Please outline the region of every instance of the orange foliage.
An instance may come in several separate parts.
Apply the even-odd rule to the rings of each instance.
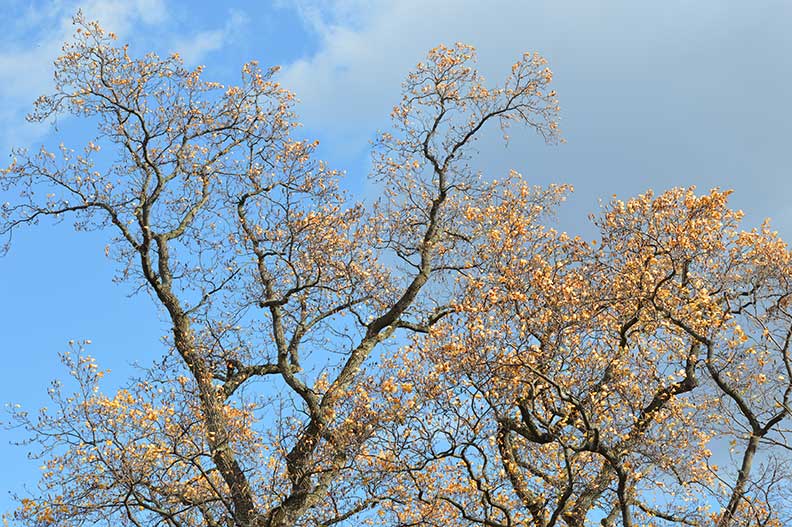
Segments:
[[[74,393],[56,384],[51,391],[54,407],[35,416],[16,412],[43,462],[38,493],[22,498],[14,520],[28,526],[130,525],[282,527],[300,525],[528,525],[537,527],[601,525],[781,525],[785,520],[782,494],[789,482],[780,453],[787,449],[792,380],[789,249],[769,227],[743,232],[740,212],[728,209],[728,192],[678,189],[609,203],[595,221],[601,236],[593,243],[551,229],[548,219],[572,189],[567,186],[533,187],[515,172],[496,182],[472,173],[468,165],[475,140],[489,124],[529,126],[550,143],[560,141],[551,72],[539,54],[524,54],[500,86],[487,85],[475,68],[475,50],[463,44],[436,47],[407,78],[402,101],[392,111],[393,125],[375,143],[373,177],[383,184],[383,198],[373,207],[353,203],[339,189],[341,174],[316,158],[317,142],[295,140],[294,96],[274,80],[278,69],[245,64],[238,87],[203,80],[202,68],[186,69],[178,55],[134,57],[98,26],[77,16],[78,33],[55,64],[55,91],[37,100],[32,120],[72,113],[97,123],[99,135],[79,153],[63,145],[58,153],[17,151],[14,163],[0,174],[0,188],[19,196],[0,209],[0,232],[5,234],[46,217],[74,217],[76,229],[106,228],[117,236],[105,251],[119,262],[119,279],[148,291],[167,315],[169,349],[163,359],[111,396],[99,389],[103,372],[80,350],[62,357],[73,378]],[[714,467],[712,449],[731,440],[740,471]]]

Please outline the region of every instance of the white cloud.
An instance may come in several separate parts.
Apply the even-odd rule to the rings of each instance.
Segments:
[[[164,0],[87,0],[79,2],[48,2],[41,5],[32,4],[20,13],[10,35],[6,35],[6,40],[14,39],[0,51],[0,94],[4,103],[0,109],[0,148],[6,153],[12,146],[25,146],[45,132],[46,126],[24,122],[24,116],[31,108],[32,103],[38,95],[48,92],[52,85],[52,63],[59,53],[63,43],[70,38],[74,30],[70,19],[81,8],[87,19],[99,19],[105,28],[123,37],[136,30],[140,24],[151,25],[164,22],[168,16]]]
[[[187,65],[192,66],[197,65],[207,54],[220,49],[231,40],[234,36],[247,22],[245,16],[240,12],[235,10],[231,10],[225,24],[222,28],[202,31],[189,37],[176,39],[171,47],[180,54]]]
[[[0,156],[4,156],[13,147],[28,146],[47,131],[47,125],[26,122],[24,116],[31,110],[33,101],[40,95],[48,92],[52,86],[52,63],[60,53],[63,43],[72,37],[74,29],[71,19],[79,8],[88,20],[98,20],[104,28],[115,33],[123,40],[131,39],[170,22],[166,0],[82,0],[78,1],[51,1],[19,7],[12,26],[6,32],[0,54],[0,98],[3,103],[0,107]],[[188,65],[196,65],[207,53],[220,49],[245,24],[245,17],[239,11],[231,10],[226,19],[224,26],[218,29],[202,31],[190,36],[174,38],[169,48],[180,52]]]
[[[399,102],[401,82],[418,61],[422,60],[428,50],[442,43],[451,44],[459,40],[478,46],[482,57],[481,66],[496,82],[506,75],[509,66],[524,51],[532,50],[538,43],[525,33],[521,25],[536,9],[516,2],[465,0],[412,0],[365,2],[361,0],[316,1],[302,0],[295,5],[308,28],[316,33],[321,45],[315,54],[285,66],[280,77],[284,85],[295,92],[301,101],[301,113],[308,129],[317,127],[344,138],[344,146],[364,147],[374,128],[383,124],[392,106]]]
[[[318,36],[320,43],[316,53],[285,66],[280,77],[282,84],[296,93],[300,103],[300,116],[309,134],[317,134],[333,157],[345,164],[366,158],[370,142],[377,130],[387,127],[391,109],[401,99],[401,84],[406,76],[430,49],[440,44],[451,44],[460,41],[479,47],[481,72],[495,83],[502,82],[510,70],[510,66],[523,52],[534,50],[538,43],[525,33],[523,25],[529,13],[536,10],[525,3],[502,0],[483,2],[476,0],[400,0],[369,2],[361,0],[315,1],[301,0],[296,7],[306,26]],[[363,194],[377,194],[374,182],[362,180]]]
[[[360,28],[366,25],[371,17],[371,13],[388,8],[393,3],[389,0],[280,0],[275,3],[281,8],[292,8],[299,14],[305,23],[315,31],[323,33],[334,26],[342,25],[346,27],[353,27]]]
[[[78,8],[82,9],[88,19],[99,20],[104,27],[122,36],[128,35],[138,22],[149,25],[164,23],[167,19],[167,9],[164,0],[89,0],[77,3]]]

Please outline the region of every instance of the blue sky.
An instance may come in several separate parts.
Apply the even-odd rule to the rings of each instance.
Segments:
[[[71,31],[70,17],[79,7],[130,43],[133,52],[179,52],[190,64],[206,64],[206,78],[232,82],[242,63],[255,57],[265,65],[282,64],[281,81],[299,95],[304,135],[321,139],[321,155],[334,166],[348,171],[347,188],[360,197],[374,192],[367,182],[368,142],[376,130],[385,126],[391,106],[398,101],[400,81],[431,46],[463,40],[478,47],[480,69],[495,83],[523,51],[539,51],[550,60],[562,106],[562,129],[568,143],[550,148],[530,134],[515,133],[506,149],[497,141],[498,131],[482,140],[475,167],[495,178],[514,168],[536,183],[574,183],[576,193],[559,214],[559,223],[567,230],[589,234],[585,215],[596,210],[600,199],[694,184],[703,190],[716,186],[735,189],[734,206],[745,210],[750,224],[769,216],[786,238],[792,238],[791,177],[792,101],[789,96],[792,79],[792,3],[787,1],[673,0],[658,2],[568,0],[542,1],[419,0],[385,1],[337,0],[207,2],[195,0],[3,0],[4,15],[0,26],[0,151],[54,140],[48,128],[24,123],[24,117],[34,99],[50,87],[51,63]],[[108,382],[122,382],[134,361],[147,362],[164,351],[160,339],[166,330],[153,303],[143,294],[131,297],[129,286],[112,284],[113,266],[104,254],[105,237],[100,233],[76,234],[66,222],[17,233],[10,255],[0,260],[0,327],[4,365],[0,372],[0,402],[18,403],[32,410],[44,404],[49,380],[62,375],[55,355],[72,339],[92,339],[90,352],[113,371]],[[6,446],[18,434],[0,429],[0,511],[12,506],[7,493],[35,483],[38,464],[24,460],[25,449]],[[77,123],[63,123],[63,141],[78,148],[89,136]]]

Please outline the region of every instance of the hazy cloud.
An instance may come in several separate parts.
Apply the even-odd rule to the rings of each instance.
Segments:
[[[384,126],[391,106],[398,101],[400,81],[426,51],[439,43],[466,42],[478,47],[481,70],[496,84],[521,52],[536,50],[549,58],[562,107],[562,127],[569,144],[548,149],[534,139],[524,140],[516,133],[511,147],[504,150],[494,139],[481,141],[480,168],[496,175],[514,167],[538,182],[559,181],[574,183],[578,191],[566,213],[572,217],[583,217],[611,194],[632,195],[651,187],[661,190],[671,186],[696,184],[704,190],[714,186],[736,189],[734,204],[760,215],[773,215],[782,229],[792,230],[792,211],[785,197],[792,189],[792,155],[787,142],[792,133],[792,104],[787,93],[792,80],[792,37],[787,27],[792,15],[792,3],[782,0],[747,3],[730,0],[673,1],[661,2],[558,0],[554,1],[400,0],[365,6],[350,0],[337,2],[301,0],[296,7],[309,30],[316,32],[321,44],[315,53],[285,67],[282,82],[299,94],[306,130],[318,130],[331,141],[332,151],[363,152],[374,128]]]

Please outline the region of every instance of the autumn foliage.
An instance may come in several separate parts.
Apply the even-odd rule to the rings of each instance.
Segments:
[[[551,221],[571,187],[534,187],[516,172],[493,179],[473,173],[467,164],[479,133],[494,126],[528,126],[550,143],[559,141],[558,106],[546,61],[536,54],[523,54],[500,86],[489,86],[475,68],[475,51],[464,44],[434,48],[405,80],[403,100],[392,111],[392,127],[374,142],[372,176],[383,192],[374,206],[354,202],[339,187],[342,174],[316,158],[317,143],[295,139],[294,95],[276,82],[277,70],[246,64],[237,87],[203,80],[201,68],[187,70],[179,57],[136,56],[93,22],[76,17],[77,33],[55,64],[55,90],[37,101],[31,119],[42,121],[73,114],[97,125],[97,136],[80,150],[20,152],[0,176],[0,188],[14,197],[0,208],[0,232],[6,235],[45,218],[72,219],[77,229],[105,229],[116,237],[106,252],[117,261],[120,280],[147,291],[167,317],[169,336],[162,358],[110,395],[100,387],[104,372],[77,342],[63,357],[77,390],[52,385],[50,410],[12,416],[28,432],[43,469],[37,492],[22,498],[10,521],[32,526],[89,525],[251,527],[358,525],[431,526],[788,526],[792,403],[791,252],[767,224],[751,231],[741,227],[742,213],[728,208],[729,192],[680,189],[609,202],[593,220],[600,234],[591,242],[553,230]]]

